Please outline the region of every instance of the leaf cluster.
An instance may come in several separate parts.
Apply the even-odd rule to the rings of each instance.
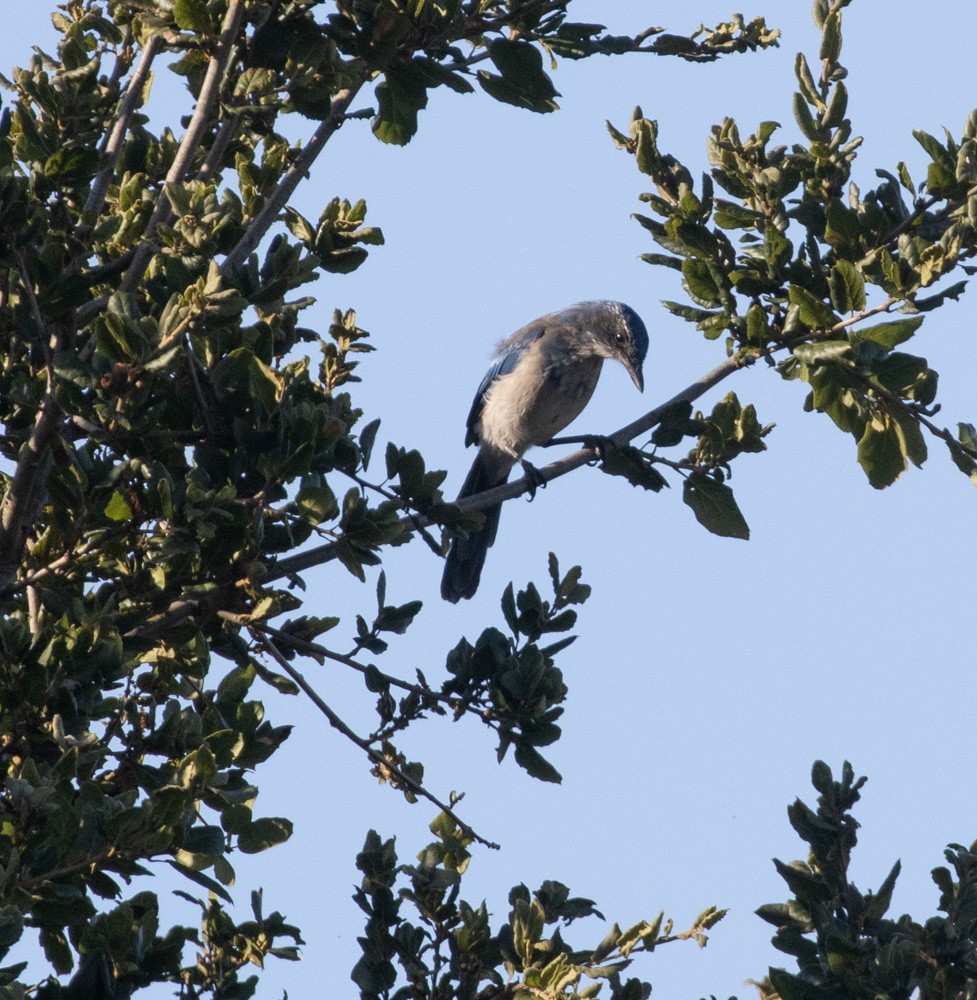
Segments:
[[[410,1000],[416,998],[450,997],[495,1000],[535,997],[545,1000],[595,997],[608,985],[607,996],[620,1000],[648,1000],[651,985],[623,975],[637,955],[676,940],[695,940],[703,947],[707,931],[725,915],[711,906],[702,912],[687,931],[676,933],[663,913],[623,930],[615,923],[597,945],[577,949],[564,940],[564,932],[575,919],[602,917],[591,899],[571,896],[568,886],[547,879],[533,892],[522,884],[510,890],[508,918],[494,929],[486,902],[474,905],[461,898],[461,879],[469,864],[468,839],[443,813],[430,826],[437,839],[418,854],[418,864],[399,866],[394,842],[370,831],[356,864],[364,876],[353,897],[367,918],[363,936],[358,939],[363,953],[351,974],[363,1000]],[[415,914],[409,918],[404,913],[408,906]]]
[[[572,606],[582,604],[590,595],[590,587],[580,582],[581,567],[574,567],[562,577],[555,555],[549,554],[549,570],[555,599],[545,602],[532,582],[517,594],[510,583],[502,597],[502,611],[511,636],[493,628],[485,629],[474,644],[463,638],[448,654],[446,668],[449,675],[441,692],[476,714],[498,734],[497,760],[502,761],[512,746],[516,763],[536,779],[560,783],[561,775],[538,750],[557,741],[562,733],[557,721],[562,716],[567,690],[560,670],[555,666],[554,657],[576,639],[572,635],[540,646],[542,637],[566,632],[575,626],[577,615]]]
[[[812,781],[819,794],[816,810],[798,800],[787,810],[792,826],[809,848],[807,862],[774,863],[792,894],[788,903],[764,905],[756,913],[777,928],[773,946],[796,960],[797,972],[772,967],[763,982],[756,984],[764,1000],[838,1000],[842,998],[880,996],[899,998],[962,998],[972,995],[977,978],[977,855],[973,846],[950,845],[946,851],[947,865],[933,869],[932,878],[939,891],[938,915],[920,923],[905,915],[895,918],[888,915],[900,865],[897,861],[875,891],[861,892],[848,877],[852,852],[856,845],[858,824],[851,813],[866,779],[856,779],[847,761],[837,782],[828,767],[820,761],[813,766]]]
[[[772,144],[780,124],[766,120],[745,140],[732,118],[713,128],[708,150],[711,169],[697,186],[688,167],[660,149],[658,125],[635,110],[626,132],[608,125],[614,143],[635,157],[636,167],[653,180],[656,190],[641,196],[653,213],[634,216],[661,248],[643,259],[678,273],[688,301],[663,304],[710,340],[724,338],[731,371],[762,358],[785,379],[802,381],[810,387],[804,408],[824,413],[855,441],[857,459],[872,486],[880,489],[892,484],[911,463],[920,467],[928,455],[926,433],[945,443],[955,464],[977,483],[972,425],[961,421],[954,432],[935,423],[938,375],[925,358],[902,349],[918,332],[926,313],[963,294],[977,248],[977,112],[971,115],[958,138],[948,132],[943,140],[918,130],[913,134],[930,159],[925,182],[916,186],[903,162],[893,171],[878,170],[879,184],[863,192],[852,178],[859,143],[848,115],[847,72],[841,62],[843,2],[817,3],[814,17],[822,34],[817,75],[803,54],[797,56],[793,112],[800,140],[789,146]],[[710,504],[731,504],[731,494],[690,476],[686,481],[686,500],[712,489]],[[705,525],[722,534],[739,534],[724,515]],[[723,449],[702,440],[694,464]],[[658,445],[674,445],[680,437],[672,430],[659,432]],[[897,311],[905,318],[877,320]]]

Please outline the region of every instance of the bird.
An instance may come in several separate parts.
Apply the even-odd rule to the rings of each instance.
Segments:
[[[498,343],[490,367],[477,390],[468,418],[465,445],[478,444],[478,451],[459,494],[458,501],[504,484],[515,464],[520,462],[533,490],[540,481],[538,471],[522,457],[531,446],[546,444],[581,413],[593,394],[605,359],[619,360],[640,392],[644,389],[643,364],[648,348],[647,328],[633,308],[619,301],[584,301],[538,318]],[[483,526],[454,537],[447,555],[441,583],[441,596],[452,604],[472,597],[477,589],[488,548],[495,542],[502,504],[483,509]]]

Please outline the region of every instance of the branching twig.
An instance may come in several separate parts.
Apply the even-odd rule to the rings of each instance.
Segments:
[[[160,38],[153,34],[147,41],[128,85],[111,132],[107,136],[100,154],[103,164],[93,183],[83,211],[95,215],[100,212],[118,160],[124,146],[124,141],[132,116],[139,105],[143,91],[151,70],[151,65],[160,47]]]
[[[181,181],[207,130],[211,127],[213,110],[218,98],[221,83],[244,13],[244,0],[231,0],[225,15],[217,48],[210,60],[193,115],[165,179],[165,183],[134,259],[120,286],[120,291],[132,293],[136,290],[155,251],[153,239],[157,227],[171,210],[165,186]]]
[[[376,766],[389,772],[412,793],[428,800],[452,820],[465,836],[469,836],[475,841],[491,849],[499,849],[499,845],[480,836],[454,812],[450,806],[440,800],[417,781],[354,732],[328,705],[309,684],[301,673],[294,668],[276,647],[268,636],[264,635],[258,641],[293,680],[326,718],[331,725],[363,751]],[[248,625],[238,617],[226,612],[219,612],[220,617],[238,626]]]
[[[221,272],[226,277],[245,261],[258,246],[291,197],[294,191],[330,138],[342,126],[347,111],[364,80],[340,92],[333,97],[330,115],[317,127],[308,144],[287,170],[281,182],[249,225],[240,240],[227,256],[221,265]]]
[[[248,627],[266,634],[281,643],[285,643],[297,652],[307,655],[335,661],[351,668],[365,675],[370,668],[360,663],[351,656],[335,652],[318,643],[295,636],[262,622],[248,622]],[[385,682],[399,689],[416,694],[422,698],[440,701],[454,710],[459,703],[459,699],[443,694],[428,687],[410,683],[378,670],[378,672]],[[466,709],[482,718],[483,713],[478,709],[466,706]],[[230,620],[240,624],[232,615]]]
[[[226,118],[222,123],[198,175],[200,180],[206,180],[218,173],[221,161],[239,125],[239,119],[235,116]]]

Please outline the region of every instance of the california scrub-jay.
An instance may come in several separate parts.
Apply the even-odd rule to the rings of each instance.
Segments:
[[[616,301],[588,301],[548,314],[523,327],[498,345],[492,364],[478,388],[467,422],[466,445],[479,444],[479,450],[457,499],[461,500],[504,484],[516,462],[520,462],[532,482],[539,474],[522,457],[529,447],[546,443],[581,412],[594,392],[605,357],[621,362],[638,388],[643,391],[642,365],[648,348],[648,334],[642,321],[632,308]],[[441,588],[442,598],[454,603],[475,595],[487,551],[496,538],[501,505],[484,508],[484,526],[454,539],[446,559]]]

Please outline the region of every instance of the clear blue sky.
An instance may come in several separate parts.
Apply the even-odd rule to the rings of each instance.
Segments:
[[[876,888],[898,856],[904,861],[893,909],[926,918],[938,900],[928,875],[947,844],[977,837],[972,711],[975,661],[973,596],[977,493],[934,442],[929,461],[881,494],[870,488],[855,461],[854,444],[821,415],[801,412],[805,389],[760,367],[722,384],[702,405],[732,390],[776,425],[767,453],[738,460],[732,485],[753,532],[750,543],[718,539],[698,527],[676,488],[653,497],[587,468],[553,484],[534,501],[508,504],[476,599],[454,608],[438,599],[441,564],[420,541],[395,552],[387,561],[388,601],[425,600],[423,615],[379,663],[389,671],[440,678],[447,649],[500,619],[497,598],[508,581],[546,580],[546,552],[582,566],[595,595],[580,613],[578,642],[559,659],[571,691],[562,739],[549,754],[565,778],[560,788],[533,783],[510,760],[498,767],[488,734],[467,723],[418,725],[401,747],[427,764],[426,780],[434,791],[466,790],[465,818],[504,850],[475,852],[464,895],[503,917],[509,885],[559,879],[623,924],[666,910],[681,929],[707,904],[730,908],[704,951],[677,943],[645,960],[638,970],[664,999],[752,994],[742,981],[782,962],[754,908],[787,897],[769,859],[802,856],[784,808],[797,794],[813,802],[808,776],[814,758],[870,775],[857,816],[864,823],[852,874],[862,890]],[[635,103],[660,123],[661,144],[701,175],[709,126],[731,114],[747,134],[761,119],[782,121],[784,142],[797,140],[790,110],[795,52],[816,61],[818,40],[806,3],[758,2],[744,15],[763,14],[784,32],[780,49],[700,67],[658,57],[563,63],[555,75],[563,111],[542,118],[477,97],[435,92],[415,140],[405,150],[381,146],[362,122],[347,125],[315,166],[295,205],[313,219],[332,195],[365,200],[388,240],[355,275],[320,279],[305,324],[326,327],[333,307],[354,307],[378,350],[363,361],[357,404],[382,422],[379,442],[418,447],[456,491],[471,460],[463,446],[465,416],[494,342],[541,313],[590,297],[622,298],[641,313],[652,335],[642,398],[620,367],[609,367],[577,430],[609,433],[680,390],[722,359],[722,344],[708,344],[658,303],[682,294],[674,275],[636,259],[654,246],[630,217],[647,182],[605,134],[604,119],[624,127]],[[404,861],[426,843],[431,810],[374,785],[364,760],[305,703],[267,694],[269,718],[296,724],[292,738],[259,776],[258,814],[291,816],[297,828],[291,843],[257,859],[237,858],[239,913],[252,886],[264,885],[266,910],[280,909],[306,933],[305,961],[269,965],[260,996],[316,997],[355,962],[362,917],[350,900],[356,853],[368,828],[396,837]],[[918,182],[926,174],[912,128],[958,133],[973,104],[972,1],[946,0],[924,16],[915,2],[857,0],[845,13],[845,49],[855,133],[866,137],[855,171],[863,189],[902,159]],[[941,421],[977,420],[973,357],[974,302],[972,293],[927,318],[911,348],[940,372]],[[574,19],[604,22],[619,33],[658,23],[680,33],[729,17],[727,0],[576,0]],[[309,574],[308,613],[355,615],[372,610],[373,578],[362,588],[333,563]],[[45,1],[3,0],[8,27],[0,38],[0,73],[28,58],[30,44],[49,35]],[[308,664],[307,676],[355,729],[371,728],[372,700],[348,673]],[[184,110],[163,94],[156,112],[177,130]],[[191,923],[195,916],[175,900],[172,918]],[[575,940],[603,937],[595,922]]]

